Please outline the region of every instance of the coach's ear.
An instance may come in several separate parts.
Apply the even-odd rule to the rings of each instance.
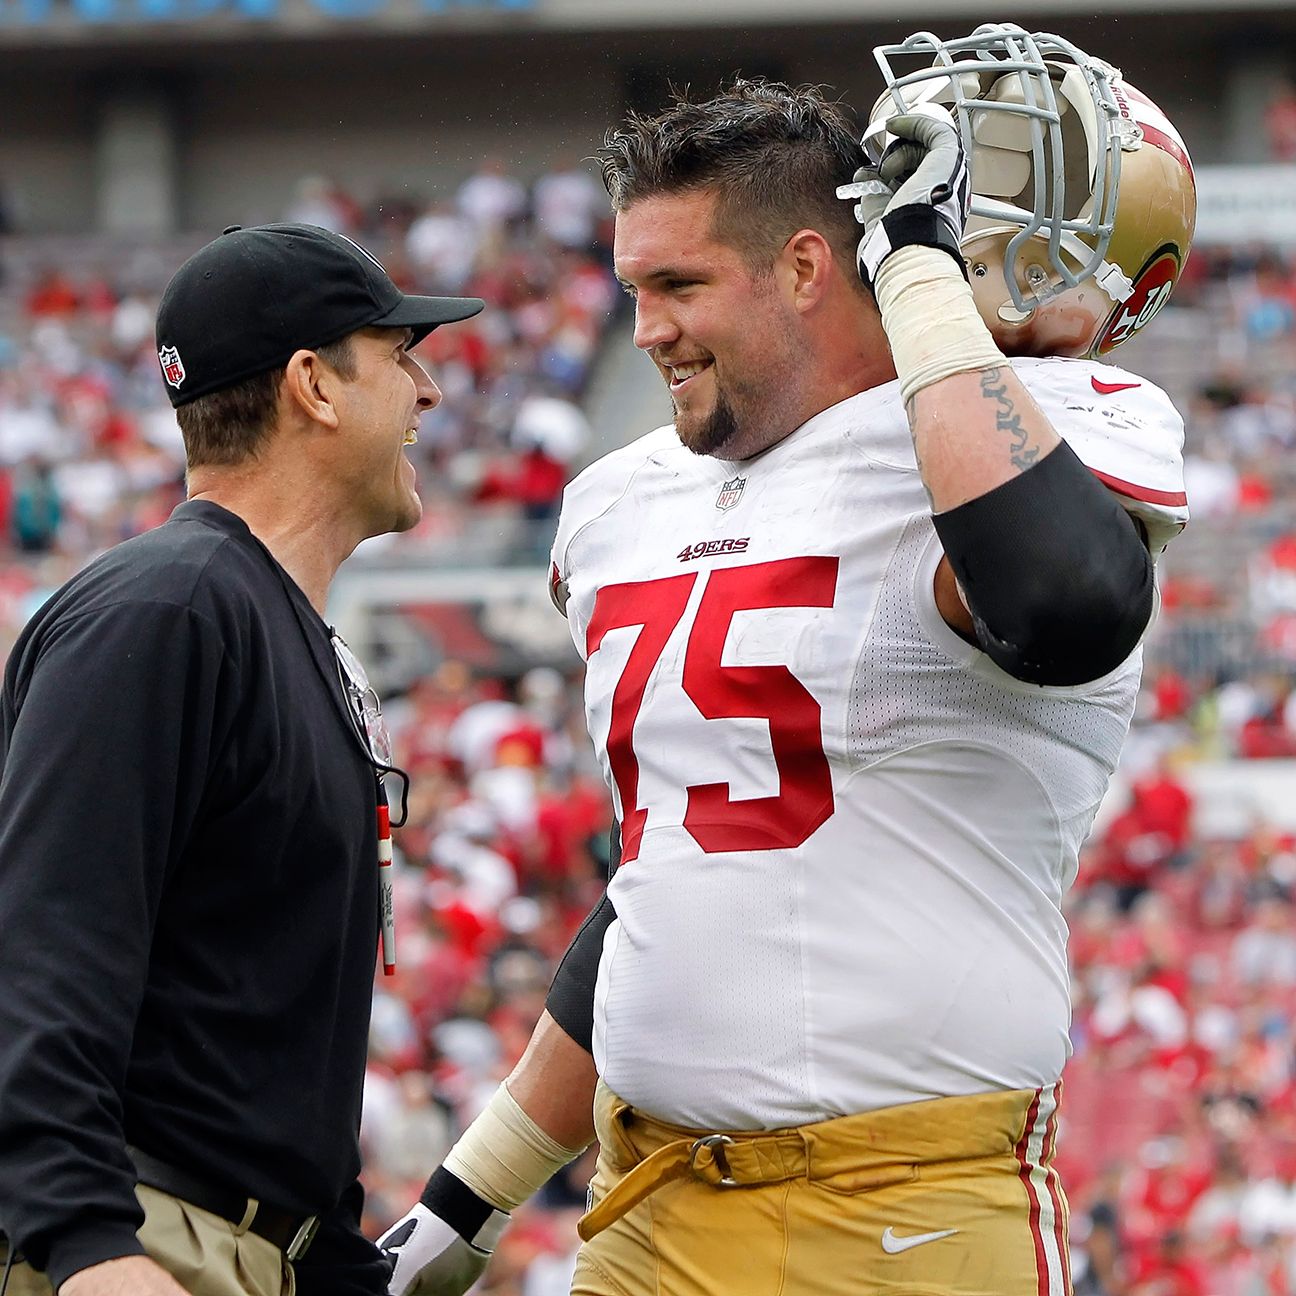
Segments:
[[[315,351],[303,349],[294,353],[287,363],[280,391],[280,399],[312,422],[335,431],[341,421],[336,402],[337,391],[343,382],[335,370]]]
[[[793,306],[800,314],[812,309],[825,297],[834,266],[834,260],[831,248],[824,236],[813,229],[803,229],[792,235],[785,244],[776,262],[775,271],[777,277],[788,293]]]

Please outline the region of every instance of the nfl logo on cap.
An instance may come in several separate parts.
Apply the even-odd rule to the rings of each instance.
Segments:
[[[742,495],[745,485],[745,477],[737,477],[723,483],[716,500],[716,508],[721,511],[726,511],[738,503]]]
[[[186,376],[185,369],[176,347],[163,347],[159,352],[159,359],[164,377],[168,384],[178,389]]]

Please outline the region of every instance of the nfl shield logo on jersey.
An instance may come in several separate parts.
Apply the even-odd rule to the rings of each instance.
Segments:
[[[163,347],[159,352],[159,359],[164,377],[168,384],[178,389],[185,378],[186,373],[176,347]]]
[[[716,501],[716,508],[721,511],[726,511],[738,503],[744,490],[746,478],[742,477],[738,477],[723,483]]]

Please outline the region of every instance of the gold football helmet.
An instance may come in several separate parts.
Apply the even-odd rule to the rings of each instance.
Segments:
[[[1145,327],[1168,300],[1188,255],[1196,215],[1195,175],[1183,140],[1159,107],[1124,80],[1119,71],[1055,35],[1029,32],[1014,24],[985,24],[965,38],[945,42],[925,31],[873,51],[888,87],[874,106],[864,137],[864,148],[875,161],[888,141],[885,120],[921,102],[948,107],[960,126],[974,193],[962,245],[978,309],[1007,354],[1101,357]]]

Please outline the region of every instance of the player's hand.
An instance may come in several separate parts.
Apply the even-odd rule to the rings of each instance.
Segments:
[[[461,1296],[480,1278],[493,1252],[470,1244],[452,1226],[422,1203],[418,1204],[379,1238],[377,1245],[394,1265],[388,1286],[389,1296]]]
[[[58,1296],[186,1296],[185,1290],[171,1275],[148,1256],[134,1255],[105,1261],[78,1271],[65,1280],[58,1288]]]
[[[880,265],[891,252],[905,246],[932,246],[949,252],[964,267],[959,245],[972,198],[967,163],[958,126],[949,112],[938,105],[925,104],[887,121],[888,134],[894,137],[877,158],[855,173],[854,183],[838,188],[838,197],[856,199],[855,216],[865,230],[858,249],[858,266],[862,279],[871,286]]]

